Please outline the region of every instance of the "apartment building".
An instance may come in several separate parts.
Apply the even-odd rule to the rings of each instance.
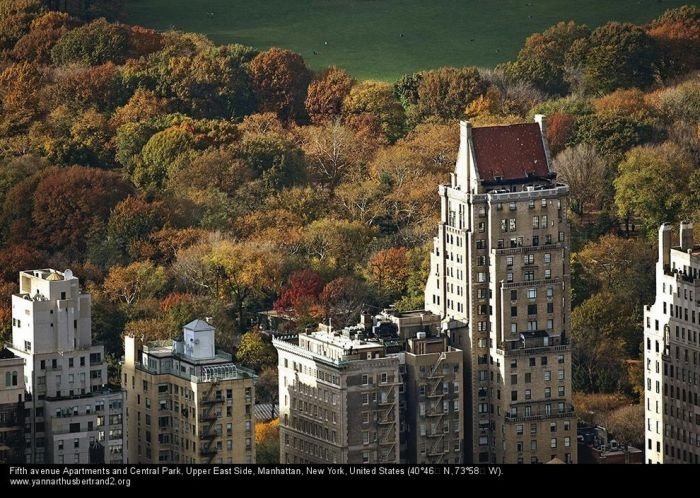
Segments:
[[[125,341],[125,355],[122,370],[122,385],[127,395],[129,463],[237,464],[255,463],[254,404],[254,384],[256,377],[253,372],[234,364],[230,354],[215,350],[215,328],[204,320],[195,320],[185,326],[181,337],[171,341],[159,341],[142,344],[138,338],[126,336]]]
[[[280,463],[336,463],[363,464],[400,463],[399,434],[399,358],[394,355],[387,355],[383,342],[366,339],[364,326],[346,328],[341,331],[333,331],[328,327],[321,326],[319,331],[273,339],[278,355],[280,419]]]
[[[26,389],[25,412],[26,463],[79,464],[124,463],[123,424],[124,414],[123,391],[109,387],[103,345],[92,344],[91,327],[91,296],[81,290],[78,278],[69,270],[62,272],[50,268],[19,272],[19,293],[12,296],[12,345],[9,350],[24,361],[24,384]]]
[[[474,128],[467,122],[460,122],[460,145],[455,169],[448,184],[439,186],[441,221],[434,241],[425,296],[426,309],[443,318],[443,328],[452,345],[464,352],[465,460],[479,463],[543,463],[554,459],[576,463],[576,425],[571,402],[571,352],[569,342],[570,310],[569,229],[566,217],[569,188],[556,180],[546,139],[544,118],[538,114],[532,123]]]
[[[654,304],[645,308],[644,315],[645,416],[646,456],[647,463],[700,463],[700,406],[698,400],[700,369],[700,247],[694,243],[692,223],[680,223],[678,245],[672,245],[672,226],[666,222],[659,228],[658,259],[656,266],[656,298]]]
[[[24,436],[24,398],[25,394],[24,377],[24,360],[15,356],[9,349],[2,348],[0,352],[0,464],[25,463],[24,449],[25,445]]]

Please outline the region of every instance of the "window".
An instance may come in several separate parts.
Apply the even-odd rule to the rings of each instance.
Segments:
[[[570,437],[565,437],[564,440],[564,446],[566,447],[570,447]]]
[[[517,391],[512,391],[511,394],[511,401],[517,401],[518,398]]]
[[[515,218],[511,218],[510,220],[509,218],[509,231],[514,232],[516,231],[516,220]]]
[[[564,370],[562,369],[558,371],[558,379],[560,380],[564,380],[565,376]]]
[[[518,424],[517,426],[516,424],[516,434],[518,435],[522,435],[524,431],[523,426],[522,424]]]
[[[555,438],[551,438],[550,445],[551,448],[556,448],[557,446],[557,439]]]
[[[516,289],[512,289],[510,292],[510,297],[511,301],[513,301],[517,300],[517,291]]]
[[[545,269],[544,272],[544,278],[547,279],[551,279],[551,269]]]
[[[545,371],[544,374],[544,380],[547,381],[551,381],[551,371]]]
[[[517,317],[517,306],[511,306],[511,317]]]
[[[528,315],[536,315],[537,313],[537,305],[535,304],[530,304],[527,306],[528,310]]]
[[[547,206],[547,199],[543,199],[545,198],[541,199],[541,206],[542,208],[546,208]]]
[[[512,256],[507,256],[506,259],[506,265],[509,267],[513,266],[514,262],[514,257]]]
[[[532,228],[535,229],[539,229],[540,224],[539,221],[540,221],[539,216],[533,216],[532,219]]]
[[[362,385],[367,385],[368,383],[368,375],[362,375]]]
[[[541,218],[541,223],[540,225],[542,229],[547,228],[547,226],[548,220],[547,215],[542,215]]]
[[[511,272],[507,272],[506,277],[506,281],[509,282],[513,282],[513,273]]]
[[[548,330],[552,330],[553,328],[553,319],[547,319],[546,325],[546,329]]]
[[[547,398],[551,398],[551,389],[550,387],[546,387],[544,390],[544,397]]]
[[[538,330],[537,325],[537,321],[535,320],[529,320],[527,324],[528,326],[528,331],[534,331]]]
[[[479,232],[485,232],[485,222],[479,222],[478,224],[478,228]]]
[[[547,303],[547,307],[546,308],[548,313],[550,314],[554,312],[554,303],[550,302],[551,303]]]
[[[523,256],[523,260],[524,264],[529,265],[535,264],[534,263],[534,254],[526,254]]]
[[[525,373],[524,375],[524,379],[525,383],[531,383],[531,373]]]
[[[552,298],[553,296],[553,288],[551,287],[547,287],[546,292],[546,297],[548,298]]]
[[[531,391],[532,390],[528,389],[526,390],[525,391],[525,400],[530,400],[531,398]]]
[[[512,385],[516,385],[517,383],[517,374],[513,374],[512,376],[511,374],[511,383]]]
[[[544,263],[546,264],[550,264],[551,262],[551,253],[545,253],[544,256]]]
[[[533,281],[535,280],[535,276],[534,271],[526,271],[525,274],[525,281]]]
[[[546,356],[542,356],[541,359],[541,366],[544,366],[548,364],[548,361]]]
[[[537,295],[537,291],[536,288],[529,288],[527,291],[528,299],[536,299]]]

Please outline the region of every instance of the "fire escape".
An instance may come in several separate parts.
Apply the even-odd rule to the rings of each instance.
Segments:
[[[218,418],[216,411],[216,405],[220,404],[224,401],[222,397],[217,398],[215,392],[219,384],[218,380],[210,383],[209,388],[204,396],[200,401],[201,406],[199,419],[200,431],[199,435],[200,441],[200,456],[203,463],[211,464],[218,451],[216,445],[215,440],[219,435],[216,431],[216,422]]]
[[[397,454],[397,444],[398,444],[396,427],[398,422],[398,401],[396,392],[399,381],[391,376],[386,383],[381,383],[378,389],[377,412],[378,436],[377,442],[378,452],[378,463],[394,463],[398,461]]]
[[[433,464],[444,463],[445,453],[445,434],[443,430],[443,422],[446,411],[443,406],[444,399],[442,365],[447,356],[443,351],[439,356],[427,376],[428,383],[426,391],[427,401],[427,406],[426,415],[428,446],[427,451],[428,463]]]

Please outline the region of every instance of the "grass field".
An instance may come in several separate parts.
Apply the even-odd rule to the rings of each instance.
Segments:
[[[541,31],[560,20],[572,19],[593,27],[612,20],[642,23],[654,18],[668,8],[696,2],[679,0],[127,0],[128,22],[161,29],[202,32],[218,43],[241,43],[263,49],[273,46],[285,47],[302,54],[311,67],[318,68],[333,64],[346,69],[356,78],[392,81],[404,73],[449,65],[454,66],[474,65],[488,67],[515,57],[525,38],[533,32]]]

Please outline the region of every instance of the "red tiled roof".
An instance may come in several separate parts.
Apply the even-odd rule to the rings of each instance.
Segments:
[[[472,135],[476,166],[481,180],[492,181],[499,176],[504,180],[523,179],[527,178],[529,174],[542,177],[549,173],[539,125],[535,123],[473,128]]]

